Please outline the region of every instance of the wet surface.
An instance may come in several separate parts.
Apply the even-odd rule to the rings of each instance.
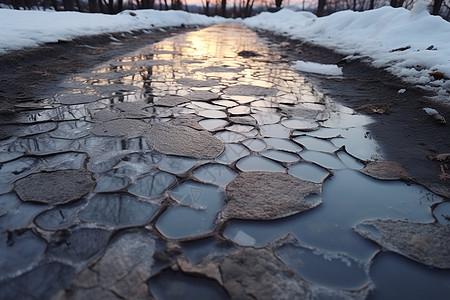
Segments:
[[[397,295],[409,295],[408,286],[427,281],[425,274],[437,279],[432,285],[424,284],[420,292],[434,299],[444,299],[449,292],[448,202],[418,184],[396,163],[377,161],[383,159],[382,150],[365,127],[374,121],[322,94],[306,77],[293,71],[291,62],[281,56],[277,45],[236,24],[225,24],[174,36],[93,68],[91,72],[79,73],[61,83],[61,92],[48,99],[20,103],[20,112],[0,120],[0,163],[1,293],[8,299],[23,297],[66,299],[71,298],[169,299],[206,297],[217,298],[285,298],[382,299],[395,299]],[[394,265],[408,273],[396,286],[384,279],[392,273],[385,265]]]

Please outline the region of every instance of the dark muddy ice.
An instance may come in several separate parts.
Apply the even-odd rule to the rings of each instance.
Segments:
[[[450,152],[446,127],[428,118],[419,106],[430,106],[424,92],[408,87],[405,94],[396,93],[404,84],[359,62],[344,62],[344,77],[301,74],[291,68],[295,59],[334,63],[343,59],[336,53],[291,40],[288,50],[277,45],[286,38],[256,33],[238,24],[221,24],[199,30],[178,30],[117,36],[122,43],[110,43],[108,37],[89,38],[3,56],[0,71],[2,108],[0,122],[0,226],[1,230],[0,293],[3,299],[196,299],[200,298],[221,299],[400,299],[445,299],[450,291],[448,236],[450,212],[446,158],[437,154]],[[445,116],[447,108],[437,107]],[[45,53],[49,58],[37,59]]]

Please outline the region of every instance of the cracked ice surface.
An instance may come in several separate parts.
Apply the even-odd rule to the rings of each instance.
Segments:
[[[432,279],[427,280],[410,259],[447,270],[449,257],[446,246],[430,251],[429,244],[440,245],[448,230],[448,205],[439,197],[418,185],[393,162],[380,162],[382,151],[364,127],[373,120],[327,98],[309,80],[294,71],[275,45],[237,24],[223,24],[170,37],[97,67],[91,72],[79,73],[60,85],[66,89],[48,100],[20,104],[21,112],[0,122],[0,194],[1,262],[0,292],[7,298],[18,298],[19,294],[39,298],[82,298],[135,299],[209,296],[213,298],[292,298],[301,295],[307,298],[361,299],[374,290],[380,296],[392,287],[381,279],[390,272],[386,263],[412,270],[406,280],[416,282],[419,278],[430,291],[449,292],[435,286],[449,277],[448,271],[429,270]],[[381,246],[400,255],[379,254]],[[406,231],[393,234],[398,225]]]

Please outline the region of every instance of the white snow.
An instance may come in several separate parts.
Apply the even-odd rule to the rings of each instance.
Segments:
[[[313,62],[307,62],[299,60],[300,61],[297,61],[294,67],[297,70],[304,72],[326,75],[335,76],[339,76],[343,75],[342,70],[343,69],[337,66],[338,65],[328,64],[321,64]]]
[[[433,116],[435,120],[439,122],[439,123],[446,124],[446,121],[444,117],[435,109],[427,107],[423,108],[423,109],[428,115]]]
[[[295,39],[301,39],[317,45],[324,46],[346,55],[350,59],[361,58],[370,62],[373,66],[383,68],[400,77],[406,82],[419,85],[437,92],[445,103],[450,104],[450,37],[450,23],[437,16],[431,16],[422,1],[419,0],[411,11],[403,8],[394,8],[387,6],[363,12],[343,11],[319,18],[310,12],[297,12],[287,9],[283,9],[275,13],[263,13],[259,15],[242,21],[247,26],[271,31],[288,36]],[[445,80],[437,80],[428,74],[432,72],[441,72],[446,76]],[[406,50],[391,51],[409,46]]]
[[[369,62],[374,66],[384,68],[409,83],[436,91],[442,100],[450,106],[450,24],[438,16],[430,16],[423,1],[419,0],[411,11],[403,8],[393,8],[389,6],[363,12],[343,11],[319,18],[310,12],[298,12],[288,9],[283,9],[275,13],[263,13],[257,16],[238,21],[250,27],[263,29],[330,48],[346,55],[348,59],[362,59]],[[60,40],[69,40],[80,36],[158,28],[169,26],[190,25],[211,25],[219,22],[230,21],[219,17],[210,17],[179,11],[161,11],[147,10],[125,11],[117,15],[91,14],[72,12],[24,11],[0,9],[0,54],[17,49],[36,46],[48,42],[56,42]],[[445,76],[444,80],[428,75],[433,72],[442,72]],[[329,68],[310,65],[315,72]],[[131,12],[137,15],[132,17]]]
[[[432,116],[435,115],[439,114],[438,111],[432,108],[431,108],[425,107],[427,108],[423,108],[423,109],[427,114]]]
[[[192,25],[212,25],[219,22],[223,22],[224,18],[216,17],[212,18],[197,14],[192,14],[182,11],[160,11],[150,10],[124,11],[118,15],[93,14],[74,12],[37,11],[29,10],[24,11],[5,9],[0,9],[0,26],[1,30],[0,39],[0,54],[4,53],[8,51],[20,49],[26,47],[34,47],[44,43],[57,42],[60,40],[71,40],[77,37],[90,35],[120,32],[128,32],[134,30],[158,28],[171,26]],[[137,14],[134,17],[131,13]]]

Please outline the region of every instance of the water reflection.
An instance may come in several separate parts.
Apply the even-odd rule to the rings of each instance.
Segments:
[[[355,233],[351,227],[363,220],[376,218],[405,219],[417,222],[430,222],[434,220],[430,206],[443,201],[420,186],[374,180],[358,172],[364,166],[363,161],[382,158],[381,151],[364,126],[373,121],[337,103],[320,93],[306,78],[296,73],[282,57],[253,32],[236,24],[226,24],[174,36],[108,62],[88,73],[80,73],[61,85],[66,90],[42,103],[19,104],[24,111],[14,119],[0,120],[0,201],[1,207],[0,228],[7,230],[26,227],[39,227],[38,233],[44,231],[71,230],[78,225],[115,229],[149,226],[166,239],[190,239],[181,245],[185,256],[192,262],[208,261],[207,257],[225,256],[242,246],[265,247],[290,233],[299,241],[275,248],[276,255],[312,284],[341,289],[356,289],[368,283],[369,260],[379,251],[379,247]],[[323,204],[305,213],[274,221],[233,220],[220,224],[220,213],[227,200],[226,189],[228,184],[243,172],[253,171],[282,172],[304,180],[323,184]],[[88,169],[96,181],[96,187],[83,199],[57,207],[24,203],[13,193],[15,181],[34,173],[61,169]],[[197,133],[201,132],[225,149],[214,158],[205,159],[182,156],[184,144],[176,146],[181,150],[175,154],[157,152],[154,144],[171,145],[174,141],[157,141],[151,129],[160,126],[163,121],[173,136],[182,135],[185,140],[193,139],[186,127]],[[148,282],[154,296],[173,297],[163,287],[203,296],[221,297],[225,295],[215,282],[165,270]],[[391,286],[379,278],[386,272],[380,265],[389,260],[380,256],[371,273],[382,290]],[[448,224],[449,209],[446,202],[435,207],[433,214],[442,225]],[[31,263],[27,260],[16,265],[21,271],[33,267],[43,254],[40,246]],[[248,58],[238,54],[242,51],[255,52],[258,56]],[[44,244],[33,235],[26,233],[30,243]],[[101,244],[94,253],[108,246]],[[67,257],[68,261],[76,261],[76,257]],[[197,144],[206,148],[202,139]]]
[[[393,219],[424,223],[433,221],[430,206],[443,201],[441,197],[436,196],[421,186],[407,184],[399,182],[385,182],[372,179],[356,171],[350,170],[336,171],[335,175],[325,182],[322,195],[323,199],[323,204],[301,215],[291,217],[278,221],[232,221],[225,231],[227,237],[234,239],[238,232],[242,231],[255,241],[253,246],[262,247],[272,241],[284,237],[289,231],[300,241],[308,246],[346,254],[361,260],[368,260],[378,251],[378,247],[360,237],[352,228],[362,220],[371,219]]]

